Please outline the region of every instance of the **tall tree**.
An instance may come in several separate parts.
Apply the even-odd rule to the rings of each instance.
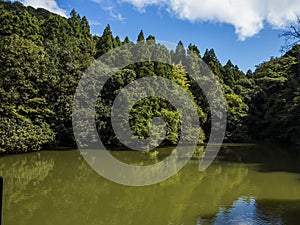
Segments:
[[[188,48],[188,52],[189,56],[191,54],[193,54],[198,57],[201,58],[200,52],[199,48],[195,45],[189,44]]]
[[[110,25],[107,25],[103,32],[102,36],[100,38],[96,44],[97,53],[96,54],[96,58],[100,57],[100,56],[114,48],[114,39],[113,35],[111,31]]]
[[[172,61],[176,64],[180,64],[180,63],[184,65],[186,62],[186,50],[182,42],[183,41],[179,41],[179,43],[177,44],[175,52],[172,55]]]
[[[210,49],[209,51],[207,48],[202,58],[205,63],[209,66],[213,73],[219,77],[221,82],[223,82],[222,70],[222,66],[215,53],[214,49]]]
[[[140,42],[145,41],[143,30],[142,29],[138,35],[137,42]]]
[[[0,111],[1,118],[0,135],[1,142],[0,145],[0,151],[13,152],[39,150],[44,144],[48,144],[52,142],[54,138],[54,133],[47,122],[53,113],[49,104],[43,93],[47,88],[48,79],[47,74],[47,68],[43,62],[47,61],[47,55],[43,48],[36,45],[30,40],[27,40],[14,34],[10,36],[0,39],[0,68],[1,72],[0,91],[1,106]]]

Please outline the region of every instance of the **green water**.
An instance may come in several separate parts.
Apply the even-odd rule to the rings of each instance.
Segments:
[[[129,187],[116,184],[104,179],[90,168],[81,156],[79,151],[45,151],[37,153],[4,156],[0,156],[0,175],[4,177],[5,184],[3,210],[3,225],[118,225],[165,225],[228,224],[300,224],[300,150],[294,147],[271,145],[231,145],[224,147],[211,167],[202,173],[198,171],[199,159],[195,157],[176,175],[163,183],[146,187]],[[132,152],[113,152],[116,157],[128,162],[144,161],[147,165],[165,157],[167,150],[161,149],[157,159],[150,159],[144,154]]]

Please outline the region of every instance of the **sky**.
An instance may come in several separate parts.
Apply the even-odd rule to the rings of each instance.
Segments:
[[[26,5],[30,5],[36,8],[40,7],[61,15],[67,17],[73,8],[82,16],[86,16],[90,22],[92,34],[101,35],[107,24],[110,24],[113,34],[118,36],[122,39],[128,36],[132,41],[136,41],[138,33],[143,30],[146,37],[149,35],[155,36],[157,40],[175,43],[177,44],[180,40],[187,46],[191,43],[197,45],[203,55],[205,49],[214,48],[219,60],[224,64],[230,59],[232,63],[238,65],[240,69],[245,72],[249,69],[254,70],[256,65],[268,60],[272,57],[276,57],[281,55],[280,49],[284,43],[284,39],[279,37],[285,28],[296,22],[297,15],[300,15],[300,0],[159,0],[56,0],[20,0]]]

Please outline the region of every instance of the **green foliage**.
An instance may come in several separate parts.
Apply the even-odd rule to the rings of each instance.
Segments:
[[[130,66],[132,69],[125,69],[115,74],[106,84],[98,99],[96,120],[98,127],[98,132],[106,145],[121,146],[112,130],[110,108],[111,108],[115,98],[122,88],[134,80],[146,76],[142,71],[147,71],[147,76],[159,76],[171,79],[172,80],[182,87],[183,90],[190,94],[191,98],[193,98],[192,94],[189,90],[187,75],[183,69],[179,66],[165,65],[161,63],[154,65],[150,62],[140,63]],[[152,126],[151,122],[154,117],[159,117],[163,119],[167,126],[167,131],[165,140],[163,144],[175,144],[179,141],[179,137],[181,124],[181,119],[176,109],[171,104],[164,100],[157,97],[153,97],[140,100],[135,104],[131,111],[129,120],[131,128],[133,134],[141,139],[146,139],[152,136],[159,136],[161,128]],[[198,105],[194,101],[194,107],[198,110],[201,124],[205,123],[206,115]],[[129,94],[143,92],[144,87],[136,87],[135,89],[131,89]],[[170,90],[166,87],[164,88],[161,83],[159,87],[171,93],[168,93],[177,96],[177,92]],[[204,133],[202,130],[199,135],[199,141],[202,142],[205,138]],[[130,99],[123,99],[123,102],[128,102]],[[137,51],[134,47],[131,51]],[[124,122],[129,118],[123,118]],[[153,87],[149,86],[149,90]],[[165,73],[167,69],[169,72]],[[151,143],[156,145],[158,143]]]
[[[222,82],[223,80],[222,68],[223,69],[221,64],[219,60],[218,60],[216,55],[214,49],[210,49],[210,50],[207,49],[204,54],[202,59],[210,68],[215,75],[219,77]]]
[[[180,40],[176,48],[175,52],[172,52],[172,61],[176,64],[185,64],[186,62],[186,49],[185,49],[183,44]]]
[[[54,140],[58,144],[74,144],[72,132],[71,115],[73,96],[82,73],[94,59],[95,45],[89,30],[89,26],[86,18],[82,18],[73,10],[70,20],[42,10],[24,7],[18,3],[1,2],[0,7],[1,14],[0,19],[1,24],[0,33],[0,64],[1,74],[0,86],[1,106],[0,110],[1,118],[5,118],[9,127],[11,137],[21,136],[19,141],[15,141],[20,147],[10,144],[6,141],[5,152],[24,151],[38,150],[45,144],[50,145]],[[5,135],[7,130],[2,127],[1,133]],[[3,136],[3,140],[10,140],[8,136]]]
[[[49,125],[41,121],[36,121],[36,124],[29,121],[24,122],[19,119],[16,120],[8,118],[2,117],[0,119],[0,152],[11,152],[15,153],[32,151],[36,151],[40,150],[42,145],[51,143],[54,139],[55,136]]]
[[[104,31],[103,32],[102,36],[100,38],[96,38],[96,46],[97,52],[95,57],[97,58],[99,57],[113,48],[114,40],[114,38],[111,31],[110,25],[107,25]]]
[[[298,137],[300,133],[299,107],[299,85],[300,51],[300,47],[296,45],[293,49],[288,52],[282,58],[274,58],[269,61],[264,63],[259,66],[253,75],[254,80],[260,89],[257,93],[252,104],[254,120],[254,125],[261,131],[256,136],[256,138],[267,140],[299,143]],[[253,107],[258,104],[261,107]]]
[[[247,117],[248,113],[248,107],[243,101],[240,97],[234,94],[225,94],[228,106],[228,119],[227,124],[226,139],[230,141],[235,141],[235,142],[243,140],[243,141],[248,140],[247,131],[248,133],[247,128],[245,124],[245,118]]]
[[[137,42],[141,42],[145,41],[143,30],[141,30],[138,36]]]
[[[155,37],[150,34],[146,39],[142,30],[138,36],[139,43],[135,44],[127,37],[122,41],[118,36],[114,37],[109,24],[104,30],[102,36],[92,36],[87,18],[81,16],[73,9],[68,19],[41,9],[26,7],[17,2],[0,1],[0,114],[1,118],[0,133],[0,151],[7,152],[33,151],[47,145],[75,145],[71,121],[73,99],[79,80],[85,71],[97,58],[115,48],[121,46],[115,53],[107,55],[106,60],[107,65],[125,65],[136,59],[145,61],[128,66],[115,74],[107,83],[99,96],[96,107],[97,112],[96,119],[98,131],[104,143],[108,145],[120,145],[113,131],[111,123],[111,107],[120,90],[134,80],[148,76],[166,78],[178,84],[190,97],[199,115],[199,121],[202,128],[198,140],[203,141],[209,136],[211,123],[209,105],[202,91],[187,72],[188,68],[201,74],[201,69],[198,64],[200,58],[208,65],[221,83],[228,107],[228,122],[226,136],[226,141],[247,141],[251,139],[272,140],[298,143],[300,120],[300,91],[299,86],[300,76],[300,47],[296,45],[282,57],[272,59],[259,65],[255,72],[249,71],[245,74],[229,60],[224,66],[218,60],[214,49],[206,50],[202,57],[198,46],[190,44],[186,50],[181,40],[174,51],[170,51],[164,46],[156,42]],[[161,117],[167,125],[167,132],[164,144],[176,144],[180,135],[181,121],[179,114],[171,104],[160,98],[152,97],[137,102],[130,113],[130,123],[133,134],[144,140],[152,135],[159,135],[159,127],[151,127],[151,122],[154,117]],[[176,95],[175,91],[169,90],[169,94]],[[168,63],[159,63],[159,60]]]
[[[200,51],[196,45],[194,45],[190,44],[188,47],[188,52],[189,56],[191,54],[193,54],[198,57],[201,58]]]
[[[0,90],[1,106],[0,111],[2,120],[0,130],[2,143],[1,146],[1,151],[11,152],[12,151],[21,151],[38,150],[44,144],[50,144],[53,140],[53,133],[47,121],[53,114],[48,104],[46,99],[43,95],[43,88],[47,86],[48,78],[46,73],[47,69],[43,62],[47,60],[47,56],[43,48],[36,46],[31,40],[27,40],[17,35],[11,35],[0,39],[0,67],[1,73]]]

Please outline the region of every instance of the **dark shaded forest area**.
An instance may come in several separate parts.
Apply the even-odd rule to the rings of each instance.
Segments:
[[[129,50],[122,57],[130,59],[140,46],[127,37],[123,40],[113,34],[109,25],[105,29],[100,37],[91,34],[88,20],[73,10],[68,19],[41,9],[28,8],[17,2],[12,3],[0,0],[0,115],[0,152],[18,152],[37,151],[43,147],[76,146],[72,128],[72,108],[74,95],[79,81],[86,70],[98,57],[116,47],[127,45]],[[296,44],[281,57],[259,64],[254,72],[249,70],[246,74],[229,60],[225,65],[221,64],[212,48],[207,50],[202,54],[196,45],[190,44],[186,50],[181,40],[175,50],[170,50],[155,41],[155,37],[151,35],[145,38],[142,30],[137,38],[138,43],[152,43],[149,48],[139,52],[146,63],[130,65],[116,74],[108,82],[98,99],[96,121],[100,137],[106,145],[115,146],[120,145],[112,129],[110,119],[110,109],[118,91],[131,81],[147,76],[159,76],[170,79],[180,85],[192,98],[198,112],[201,126],[199,142],[206,142],[210,131],[210,114],[207,102],[201,91],[190,77],[182,64],[192,63],[191,57],[199,57],[210,67],[221,83],[228,107],[228,117],[225,141],[230,142],[270,141],[300,144],[300,46]],[[153,97],[137,103],[131,112],[130,122],[133,134],[144,140],[150,135],[148,125],[152,118],[158,116],[163,118],[168,128],[164,145],[172,145],[177,143],[180,135],[180,119],[175,109],[166,101]],[[151,62],[152,54],[158,54],[167,64]]]

